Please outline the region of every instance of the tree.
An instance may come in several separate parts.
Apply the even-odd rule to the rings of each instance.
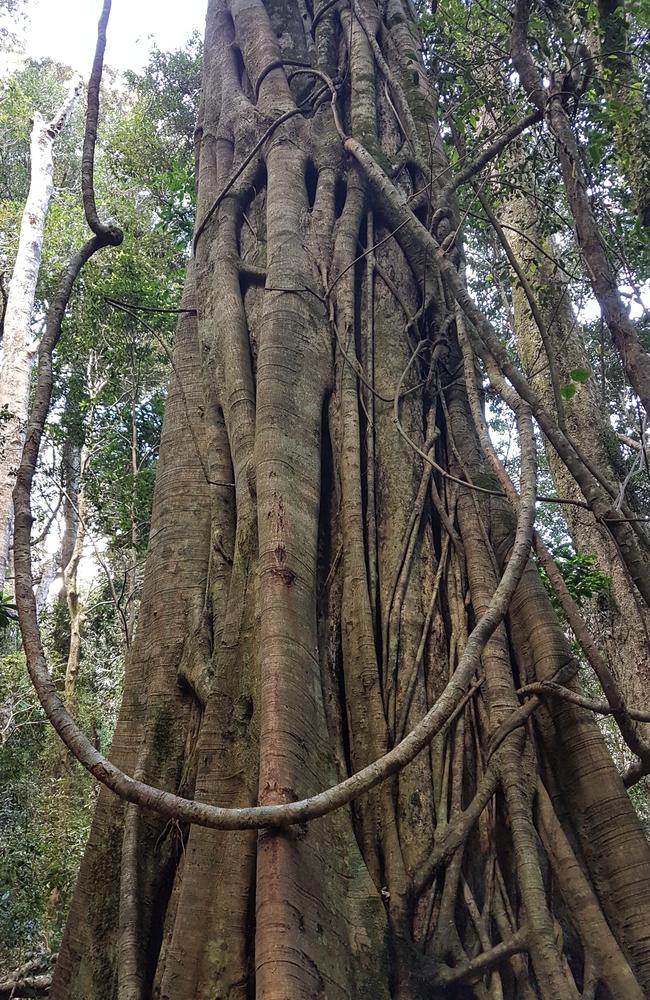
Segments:
[[[197,217],[164,423],[142,603],[110,762],[103,759],[75,725],[51,685],[35,619],[29,552],[30,486],[51,389],[48,356],[43,349],[35,407],[16,489],[16,593],[28,666],[47,714],[73,752],[111,791],[102,790],[55,974],[53,998],[260,997],[587,997],[642,998],[650,986],[650,848],[598,727],[573,682],[578,663],[529,553],[535,517],[536,450],[531,413],[579,485],[585,503],[613,538],[640,600],[650,598],[645,528],[614,507],[608,488],[529,384],[466,289],[456,190],[505,146],[506,134],[452,175],[411,9],[398,1],[316,6],[216,1],[208,9],[198,153]],[[475,380],[480,365],[517,420],[521,473],[511,502],[487,464]],[[520,9],[516,39],[522,60],[526,36]],[[622,717],[625,705],[586,705]]]
[[[510,198],[503,213],[508,235],[501,231],[518,265],[523,284],[517,284],[512,293],[515,331],[519,354],[530,381],[558,420],[556,400],[561,406],[560,419],[592,463],[623,496],[627,483],[627,465],[590,367],[586,345],[572,308],[568,283],[562,276],[554,247],[539,232],[537,209],[530,199],[521,194]],[[608,535],[580,505],[581,494],[551,447],[548,451],[549,467],[557,494],[579,501],[564,513],[576,550],[592,558],[607,583],[601,598],[602,647],[628,703],[641,705],[647,690],[650,665],[647,654],[649,621],[646,607],[639,602]],[[644,507],[634,503],[633,490],[628,489],[627,498],[639,517]],[[549,356],[554,364],[555,394],[549,375],[549,365],[542,361]],[[545,346],[527,296],[531,297],[546,342]]]
[[[489,279],[503,270],[512,275],[512,286],[499,292],[507,299],[516,349],[527,378],[557,422],[579,446],[581,451],[609,482],[611,491],[625,498],[637,517],[642,515],[646,503],[645,486],[637,474],[643,463],[642,446],[631,463],[626,460],[621,443],[634,448],[636,441],[614,431],[603,385],[593,374],[586,336],[573,307],[571,281],[560,259],[559,238],[549,238],[543,187],[553,185],[554,164],[543,152],[543,134],[538,126],[532,133],[513,142],[506,151],[501,171],[493,164],[491,198],[485,190],[485,182],[475,178],[471,184],[488,223],[488,234],[483,233],[482,250],[488,257]],[[581,568],[586,590],[577,599],[596,594],[592,626],[600,631],[600,646],[628,704],[643,704],[648,678],[648,631],[647,608],[639,602],[609,536],[582,505],[580,489],[553,448],[545,448],[552,485],[558,495],[572,502],[564,504],[564,531],[553,547],[560,557],[567,554],[567,533],[575,548],[575,566]],[[488,115],[482,125],[484,131],[508,126]],[[506,92],[498,105],[497,115],[508,108],[510,94]],[[482,89],[491,82],[494,93],[500,84],[492,71]],[[498,244],[490,261],[489,236]],[[459,139],[459,152],[466,152]]]
[[[55,684],[64,691],[84,729],[97,746],[109,747],[120,697],[123,651],[137,611],[169,361],[173,314],[150,312],[175,306],[191,235],[192,191],[184,184],[193,164],[192,142],[200,79],[200,48],[194,39],[186,52],[152,54],[151,62],[125,91],[122,79],[109,73],[102,80],[101,130],[107,141],[96,157],[95,184],[107,215],[124,221],[128,230],[118,259],[105,267],[100,256],[81,274],[69,305],[53,367],[54,390],[44,452],[35,482],[32,548],[37,568],[37,603]],[[13,606],[7,602],[0,609],[0,783],[2,787],[0,884],[13,887],[10,893],[0,892],[0,968],[10,971],[41,958],[45,974],[51,953],[57,951],[95,801],[93,780],[73,765],[30,690],[16,636]],[[2,268],[12,271],[19,222],[29,183],[29,139],[34,107],[48,115],[61,104],[70,70],[51,61],[27,62],[3,83],[0,165]],[[60,270],[74,250],[84,221],[79,204],[80,157],[84,131],[81,107],[57,141],[53,197],[47,219],[34,310],[37,331],[55,293]],[[77,581],[77,558],[85,536],[85,557],[99,549],[98,577],[88,581],[88,558]],[[68,567],[58,599],[47,598],[53,582]],[[139,538],[135,560],[130,545],[132,522]],[[174,165],[160,149],[174,151]],[[151,78],[156,84],[156,100],[151,99]],[[106,303],[129,302],[128,310]],[[181,66],[184,86],[177,85]]]
[[[32,331],[33,308],[39,272],[45,220],[53,190],[53,143],[69,118],[80,91],[81,81],[75,77],[63,104],[48,123],[37,113],[34,119],[31,141],[31,164],[30,187],[23,213],[18,251],[8,290],[3,316],[2,354],[0,358],[0,417],[2,421],[2,469],[0,476],[0,589],[3,589],[7,568],[12,522],[12,492],[15,472],[22,449],[24,426],[28,415],[30,382],[34,350]]]
[[[622,0],[598,0],[598,43],[603,87],[608,99],[608,109],[613,118],[613,129],[621,168],[628,179],[641,223],[646,228],[650,227],[650,192],[648,188],[648,169],[650,162],[650,133],[648,129],[648,110],[642,82],[638,75],[634,60],[634,47],[643,45],[642,39],[631,45],[628,12]]]

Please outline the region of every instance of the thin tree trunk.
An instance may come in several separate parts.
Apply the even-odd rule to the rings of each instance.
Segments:
[[[43,562],[40,573],[40,578],[36,594],[36,603],[39,616],[44,611],[47,606],[50,590],[57,577],[60,573],[61,566],[60,549]]]
[[[570,88],[577,89],[581,95],[595,75],[607,102],[606,109],[611,130],[614,150],[622,175],[629,186],[633,205],[642,226],[650,228],[650,114],[637,64],[636,45],[632,45],[629,37],[630,17],[625,0],[598,0],[591,10],[564,0],[545,0],[542,7],[547,15],[550,27],[557,30],[566,48],[568,75],[563,85],[568,98]]]
[[[78,435],[73,433],[64,440],[62,451],[62,484],[64,492],[62,501],[63,523],[63,531],[61,551],[61,565],[64,569],[72,559],[79,523],[79,493],[81,485],[82,447],[74,438]],[[62,597],[65,601],[65,579]]]
[[[12,492],[24,438],[24,430],[28,414],[30,382],[35,348],[33,344],[32,316],[40,263],[45,221],[53,189],[53,142],[68,121],[81,89],[81,80],[75,77],[63,103],[49,123],[36,113],[31,136],[30,186],[22,218],[18,250],[3,315],[2,353],[0,357],[0,439],[2,447],[0,459],[0,587],[4,586],[7,573],[13,512]]]
[[[635,65],[628,34],[627,12],[623,0],[598,0],[598,47],[601,77],[605,94],[610,104],[612,116],[615,121],[614,130],[615,146],[622,174],[629,184],[635,208],[642,226],[650,230],[650,110],[644,95],[643,84]]]

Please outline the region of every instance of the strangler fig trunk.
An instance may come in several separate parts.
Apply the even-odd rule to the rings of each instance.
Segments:
[[[183,306],[192,310],[179,322],[171,389],[167,404],[143,597],[111,759],[126,771],[158,787],[220,806],[288,803],[324,789],[382,756],[428,711],[453,673],[510,560],[521,559],[524,512],[516,515],[483,463],[462,377],[453,275],[463,260],[452,238],[459,216],[446,182],[434,97],[422,64],[411,6],[404,0],[339,2],[212,0],[208,10],[198,156],[197,225]],[[53,1000],[164,1000],[471,997],[576,997],[593,970],[603,997],[641,999],[650,985],[650,851],[598,729],[588,712],[562,700],[537,709],[534,722],[505,732],[524,682],[570,676],[574,660],[532,561],[483,653],[468,694],[452,719],[410,766],[339,811],[306,823],[252,833],[190,828],[102,792],[55,974]],[[534,451],[528,406],[516,404],[523,439],[522,509],[531,492]],[[440,207],[435,236],[427,227]],[[435,249],[446,237],[444,262]],[[584,921],[574,904],[584,898]]]

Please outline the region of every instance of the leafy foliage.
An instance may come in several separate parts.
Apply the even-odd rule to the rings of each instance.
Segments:
[[[0,634],[6,632],[9,627],[16,619],[16,606],[7,594],[4,593],[0,595]]]
[[[591,555],[575,551],[569,543],[554,545],[551,550],[554,559],[571,595],[579,606],[583,606],[598,595],[606,594],[610,584],[609,578],[597,569],[595,563],[595,558]]]
[[[78,866],[88,833],[97,792],[85,772],[70,759],[41,710],[26,671],[23,654],[8,654],[0,657],[0,786],[4,790],[0,802],[0,886],[4,887],[0,894],[0,966],[7,969],[45,951],[57,949]],[[79,682],[76,713],[85,731],[107,751],[119,696],[119,663],[94,645],[89,649],[88,666]]]

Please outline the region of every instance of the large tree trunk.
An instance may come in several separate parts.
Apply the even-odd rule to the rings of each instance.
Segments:
[[[448,274],[422,247],[432,238],[410,213],[396,240],[390,237],[396,205],[429,183],[435,208],[446,166],[410,8],[399,0],[315,6],[247,0],[213,0],[208,11],[199,153],[196,255],[188,273],[184,305],[198,311],[181,319],[164,428],[142,602],[112,757],[124,770],[156,786],[224,806],[293,802],[326,787],[379,757],[424,715],[453,674],[515,548],[515,516],[484,467],[465,390]],[[503,734],[522,682],[554,677],[573,660],[533,563],[528,564],[506,617],[485,648],[476,682],[453,720],[410,766],[349,806],[303,825],[241,833],[183,826],[102,792],[55,974],[53,1000],[262,998],[451,997],[575,997],[593,970],[604,997],[640,1000],[650,985],[650,850],[593,718],[568,701],[537,709],[535,724]],[[367,177],[357,141],[372,155],[377,173]],[[333,118],[328,78],[338,86],[338,127]],[[443,205],[455,226],[457,210],[449,197]]]
[[[24,438],[24,429],[28,414],[30,382],[34,355],[32,328],[32,316],[40,263],[45,221],[53,189],[53,142],[70,116],[81,88],[81,81],[75,78],[61,107],[51,121],[47,122],[39,114],[35,115],[31,138],[30,186],[22,218],[18,249],[3,315],[3,334],[0,363],[0,592],[3,588],[7,572],[13,511],[12,492]]]

